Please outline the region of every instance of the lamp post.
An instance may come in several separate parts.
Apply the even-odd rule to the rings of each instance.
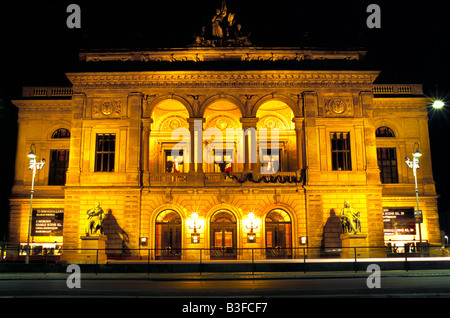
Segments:
[[[31,230],[32,210],[32,204],[34,192],[34,184],[36,172],[36,170],[41,170],[45,164],[45,159],[42,159],[41,162],[37,162],[36,157],[36,155],[33,150],[33,146],[35,148],[34,144],[33,143],[30,147],[30,153],[28,154],[28,158],[30,158],[30,163],[29,170],[32,170],[32,178],[31,191],[30,200],[29,219],[27,239],[27,245],[26,264],[29,264],[30,250],[30,234]]]
[[[415,150],[413,154],[413,158],[412,162],[407,156],[405,159],[408,166],[408,167],[413,169],[413,173],[415,178],[415,190],[416,196],[417,210],[416,212],[419,219],[417,220],[415,214],[415,220],[419,225],[419,240],[421,244],[422,242],[421,226],[422,220],[422,215],[419,206],[418,188],[417,175],[417,169],[419,169],[419,159],[422,155],[422,154],[419,150],[419,145],[416,141],[414,145]]]

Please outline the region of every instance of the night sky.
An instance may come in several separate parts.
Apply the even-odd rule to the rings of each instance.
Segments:
[[[0,8],[0,141],[3,148],[0,155],[0,176],[1,190],[0,213],[1,219],[0,240],[5,239],[8,210],[8,197],[13,178],[16,145],[17,111],[8,100],[20,97],[22,85],[69,85],[63,73],[72,70],[75,66],[78,50],[82,48],[157,48],[186,47],[194,41],[193,35],[200,32],[202,25],[209,25],[216,9],[220,7],[221,0],[195,1],[123,1],[119,2],[103,1],[49,1],[45,2],[1,1]],[[377,83],[420,83],[424,85],[425,94],[431,98],[446,98],[450,108],[450,1],[302,1],[287,1],[227,0],[228,11],[236,14],[236,19],[246,32],[251,32],[250,40],[256,46],[277,47],[327,47],[331,48],[362,47],[368,51],[367,60],[382,71]],[[439,195],[439,211],[444,221],[445,212],[450,212],[450,148],[450,111],[445,109],[439,112],[430,112],[430,133],[434,173]],[[67,6],[76,2],[81,8],[81,29],[69,29],[66,24]],[[381,7],[381,29],[369,29],[366,24],[367,8],[373,2]],[[440,224],[450,235],[450,218]]]

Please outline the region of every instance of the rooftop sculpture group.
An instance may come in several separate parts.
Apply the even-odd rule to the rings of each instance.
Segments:
[[[195,41],[193,46],[215,46],[219,47],[228,46],[251,46],[249,39],[250,34],[244,34],[241,24],[236,23],[235,14],[228,12],[225,0],[222,1],[221,9],[217,9],[215,14],[211,21],[211,28],[209,29],[205,26],[202,27],[202,31],[199,35],[195,35]]]

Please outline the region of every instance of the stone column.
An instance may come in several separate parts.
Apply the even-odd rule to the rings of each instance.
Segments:
[[[87,98],[85,94],[81,93],[75,93],[72,97],[72,122],[70,144],[70,148],[69,165],[67,173],[66,182],[66,186],[75,185],[79,185],[80,183],[81,166],[82,152],[82,124],[83,110],[86,104]]]
[[[142,94],[137,92],[132,92],[128,94],[127,104],[128,102],[127,108],[130,121],[130,125],[126,129],[129,138],[128,143],[125,147],[127,155],[127,159],[125,163],[125,170],[132,185],[140,185],[141,157],[142,148],[140,125],[142,109]]]
[[[319,147],[318,142],[319,144],[318,132],[316,123],[316,119],[318,115],[318,97],[316,92],[303,92],[304,110],[305,117],[304,122],[304,130],[305,152],[305,162],[307,170],[306,176],[307,178],[307,184],[311,184],[320,180],[319,154],[318,151]]]
[[[372,109],[373,93],[371,92],[360,92],[360,99],[362,111],[362,114],[364,118],[364,142],[365,146],[366,168],[366,173],[367,183],[369,184],[380,185],[380,171],[378,166],[376,144],[375,132],[375,128],[373,122],[373,107]]]
[[[303,147],[304,139],[304,119],[302,118],[296,117],[292,119],[295,124],[296,137],[297,157],[297,170],[300,171],[305,167],[304,160],[304,151]]]
[[[257,168],[256,166],[258,156],[257,151],[258,148],[256,143],[257,141],[257,137],[256,132],[257,134],[256,126],[259,118],[253,117],[245,117],[240,119],[242,124],[244,143],[244,172],[248,173],[252,171]]]
[[[192,117],[188,118],[190,137],[190,154],[189,173],[199,172],[202,173],[203,171],[203,166],[202,164],[203,160],[202,155],[203,157],[203,141],[202,143],[203,126],[204,118],[196,118]]]
[[[141,181],[142,185],[147,187],[150,186],[150,182],[149,177],[150,179],[149,158],[149,151],[150,151],[149,147],[151,128],[151,124],[153,123],[153,119],[149,118],[141,119],[141,167],[142,179]]]

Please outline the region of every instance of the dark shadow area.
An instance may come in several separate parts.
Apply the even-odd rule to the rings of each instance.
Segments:
[[[335,210],[331,208],[330,212],[330,216],[324,226],[323,230],[322,253],[322,257],[340,257],[341,250],[342,246],[341,234],[343,233],[342,223],[340,219],[336,214]]]
[[[108,209],[108,213],[106,213],[105,218],[103,222],[103,228],[104,234],[107,238],[106,245],[106,253],[108,258],[131,257],[131,252],[129,246],[129,238],[128,234],[124,231],[118,223],[117,220],[113,214],[111,209]]]

